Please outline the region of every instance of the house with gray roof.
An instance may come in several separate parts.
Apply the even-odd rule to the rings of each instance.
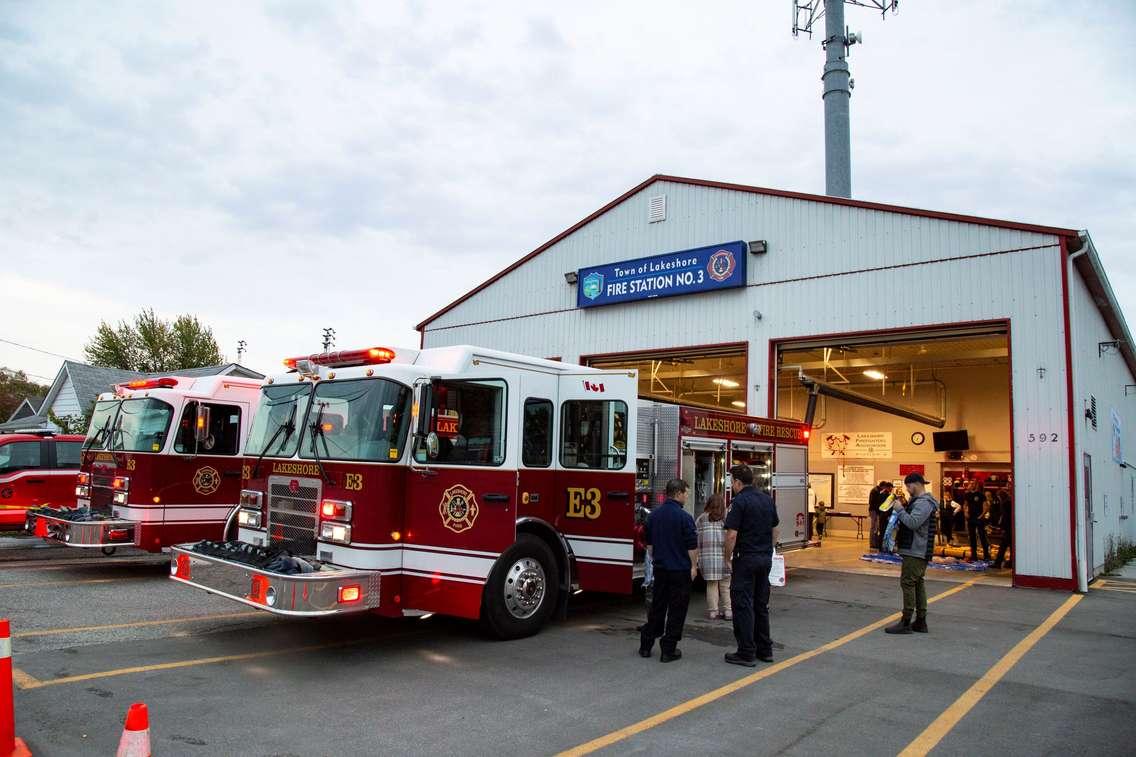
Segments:
[[[34,399],[26,399],[16,411],[24,411],[22,415],[14,414],[7,422],[0,424],[0,433],[29,429],[59,429],[50,420],[50,415],[60,418],[70,417],[82,417],[92,406],[99,395],[113,390],[114,385],[137,379],[175,375],[195,378],[216,375],[226,375],[243,378],[262,379],[262,374],[235,363],[163,372],[147,373],[88,365],[80,362],[67,360],[63,363],[46,396],[35,405],[33,413],[26,412],[25,405],[30,407]]]

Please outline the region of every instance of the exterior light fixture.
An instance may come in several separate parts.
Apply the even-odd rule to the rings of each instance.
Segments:
[[[568,285],[575,285],[578,280],[578,273],[575,271],[569,271],[564,274],[564,279]]]
[[[863,375],[871,379],[876,380],[883,380],[887,378],[886,374],[881,371],[874,369],[863,370]]]
[[[715,384],[727,388],[736,388],[740,386],[739,382],[729,379],[720,378],[716,378],[711,381]]]
[[[736,400],[731,403],[731,404],[736,407],[744,409],[746,406],[745,402]]]
[[[766,253],[768,249],[768,244],[766,240],[757,240],[748,242],[748,247],[750,254],[757,255],[767,254]]]

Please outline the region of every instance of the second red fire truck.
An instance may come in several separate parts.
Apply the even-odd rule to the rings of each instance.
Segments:
[[[440,613],[480,620],[498,638],[515,638],[536,632],[575,590],[629,593],[638,570],[636,550],[637,417],[640,405],[636,372],[601,370],[467,346],[420,350],[376,348],[316,355],[284,361],[292,371],[267,379],[244,453],[237,540],[188,542],[172,548],[170,575],[176,581],[281,615],[316,616],[367,610],[390,616]],[[808,430],[799,424],[767,421],[781,445],[802,449]]]
[[[192,378],[175,376],[141,379],[122,384],[97,399],[88,434],[82,449],[81,467],[72,487],[71,507],[60,504],[29,510],[24,529],[42,538],[71,547],[100,548],[108,554],[120,546],[133,546],[154,552],[189,539],[222,538],[227,518],[237,504],[240,488],[241,446],[248,432],[260,392],[260,381],[222,376]]]

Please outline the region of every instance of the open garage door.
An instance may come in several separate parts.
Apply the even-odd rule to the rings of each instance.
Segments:
[[[932,494],[941,501],[945,493],[960,505],[956,514],[942,511],[937,548],[943,558],[994,563],[1002,541],[1007,542],[1001,570],[1012,564],[1011,534],[1004,527],[1012,522],[1013,494],[1009,341],[1007,324],[996,323],[982,326],[887,333],[853,334],[775,343],[775,416],[802,421],[813,411],[807,470],[813,474],[832,474],[835,482],[822,549],[846,551],[848,569],[867,564],[874,544],[870,503],[873,488],[885,481],[900,486],[905,475],[916,471],[929,480]]]

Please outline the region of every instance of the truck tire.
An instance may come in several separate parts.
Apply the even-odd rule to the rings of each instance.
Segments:
[[[515,543],[501,554],[491,572],[483,594],[481,616],[482,626],[489,635],[500,640],[518,639],[536,634],[555,610],[560,582],[555,558],[546,544],[539,538],[530,534],[520,534]]]

